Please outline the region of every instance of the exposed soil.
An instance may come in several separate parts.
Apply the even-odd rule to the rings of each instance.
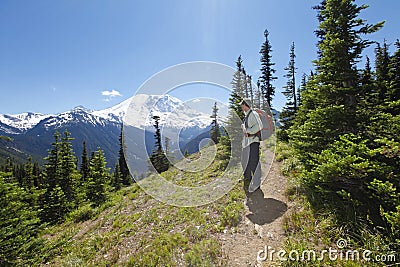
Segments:
[[[272,160],[271,155],[266,155],[272,162],[270,170],[265,179],[259,189],[252,193],[246,193],[247,199],[245,202],[245,216],[238,226],[236,230],[229,231],[218,236],[222,243],[224,253],[228,259],[228,266],[279,266],[279,262],[273,262],[268,259],[264,260],[262,259],[257,260],[257,255],[260,250],[265,251],[265,246],[270,246],[269,250],[273,249],[277,251],[282,248],[285,235],[283,228],[283,217],[288,211],[288,201],[285,195],[286,181],[286,177],[281,174],[279,168],[279,162]],[[269,164],[265,160],[262,163],[263,172],[268,171]],[[261,259],[265,253],[260,253]]]

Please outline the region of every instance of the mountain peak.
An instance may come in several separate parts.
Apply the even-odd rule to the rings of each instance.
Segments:
[[[77,122],[82,121],[90,122],[91,124],[122,123],[128,109],[135,112],[134,116],[134,120],[130,122],[139,128],[143,129],[147,126],[152,126],[151,116],[156,114],[161,116],[160,125],[175,128],[184,128],[196,126],[200,128],[205,128],[209,126],[211,122],[208,115],[188,107],[184,102],[177,98],[169,95],[154,95],[138,94],[116,105],[106,109],[96,111],[88,109],[81,105],[79,105],[69,111],[63,112],[56,115],[27,112],[19,114],[9,115],[0,115],[0,123],[3,125],[1,131],[13,134],[18,134],[23,133],[34,127],[43,120],[48,127],[55,125],[59,126],[73,121]]]
[[[89,109],[88,109],[82,105],[79,105],[75,107],[71,110],[74,111],[84,111],[89,113],[94,111]]]
[[[146,113],[150,117],[156,114],[161,117],[160,124],[161,126],[174,127],[189,127],[193,125],[197,125],[201,128],[207,127],[211,122],[208,115],[190,108],[184,104],[184,102],[177,98],[169,95],[156,95],[138,94],[114,106],[107,109],[92,112],[92,114],[110,121],[121,123],[123,120],[128,110],[135,111],[135,115],[129,117],[134,120],[129,122],[140,128],[144,128],[149,125],[152,126],[151,120],[149,121],[146,117]]]

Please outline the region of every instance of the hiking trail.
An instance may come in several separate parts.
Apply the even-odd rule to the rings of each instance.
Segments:
[[[224,253],[228,260],[228,266],[279,266],[277,262],[272,262],[268,259],[265,261],[257,261],[257,252],[264,249],[266,245],[277,251],[282,248],[285,235],[283,228],[283,217],[288,211],[288,201],[285,192],[287,181],[286,177],[279,170],[280,163],[273,158],[270,170],[259,189],[252,193],[246,193],[248,199],[244,200],[245,210],[245,214],[235,231],[226,231],[220,234],[219,239],[221,242]],[[263,156],[261,160],[263,175],[265,178],[268,164]],[[264,153],[269,153],[265,149],[265,145],[262,145]]]

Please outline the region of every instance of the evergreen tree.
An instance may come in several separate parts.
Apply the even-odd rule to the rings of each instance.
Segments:
[[[373,74],[372,71],[370,63],[370,60],[368,56],[366,56],[366,61],[364,70],[362,71],[361,80],[361,85],[364,86],[371,86],[374,82]],[[365,90],[364,88],[363,93],[366,91],[368,92],[370,90]]]
[[[292,109],[295,113],[296,112],[298,107],[297,103],[296,86],[295,77],[296,73],[295,60],[296,55],[295,54],[295,46],[294,42],[293,42],[290,49],[290,58],[288,66],[284,69],[288,72],[285,76],[287,78],[287,82],[285,87],[284,88],[286,89],[283,93],[286,97],[288,101],[287,106],[293,105]]]
[[[247,75],[245,70],[243,67],[242,73],[243,83],[242,87],[243,85],[243,91],[244,91],[243,93],[244,97],[248,98],[250,94],[249,92],[248,83],[248,75]]]
[[[155,137],[155,146],[157,151],[161,152],[163,151],[162,144],[161,132],[160,130],[159,123],[160,117],[158,116],[153,116],[153,118],[155,122],[155,124],[153,125],[155,128],[156,129],[154,137]]]
[[[14,266],[25,265],[23,260],[27,260],[33,256],[32,254],[35,249],[35,239],[40,230],[40,221],[38,217],[38,210],[30,205],[32,196],[15,183],[9,183],[11,173],[6,173],[0,172],[0,219],[0,266]]]
[[[24,186],[24,182],[23,182],[25,178],[26,174],[25,172],[25,168],[23,164],[14,164],[13,175],[20,186],[22,187]]]
[[[106,166],[106,161],[102,150],[99,148],[95,153],[93,158],[90,162],[90,170],[87,185],[86,192],[87,198],[91,201],[93,205],[98,206],[106,201],[107,193],[107,183],[109,180],[109,170]]]
[[[257,83],[257,88],[255,88],[254,97],[254,101],[253,103],[254,107],[261,109],[261,105],[263,96],[262,95],[260,85],[261,87],[260,80],[258,80]]]
[[[112,178],[111,186],[117,191],[121,189],[120,172],[119,164],[117,163],[115,167],[114,172]]]
[[[245,94],[245,88],[248,85],[244,81],[243,62],[241,56],[239,56],[236,62],[237,69],[232,78],[232,89],[229,100],[229,108],[227,124],[226,128],[228,134],[229,142],[225,142],[228,144],[225,148],[226,149],[225,153],[231,153],[233,162],[239,161],[240,155],[240,147],[236,145],[240,143],[242,139],[243,135],[241,127],[242,120],[244,119],[244,114],[241,108],[241,103]]]
[[[14,164],[10,157],[7,157],[6,160],[6,162],[2,169],[4,172],[9,173],[13,173],[14,169]]]
[[[132,181],[129,169],[126,162],[124,151],[123,129],[123,124],[121,127],[121,128],[119,140],[120,149],[119,150],[119,157],[118,162],[120,175],[120,179],[122,183],[122,184],[126,186],[131,184],[133,182]]]
[[[392,57],[389,53],[388,48],[384,43],[382,48],[376,50],[376,79],[375,84],[368,80],[368,70],[364,70],[364,84],[373,90],[368,90],[360,113],[364,111],[365,123],[362,124],[364,131],[364,135],[367,139],[366,142],[373,152],[370,160],[375,164],[375,168],[369,171],[369,175],[363,179],[368,188],[365,193],[366,197],[370,198],[372,203],[367,203],[368,207],[368,212],[374,216],[371,216],[373,224],[384,226],[389,225],[392,238],[392,249],[398,251],[400,247],[400,201],[400,138],[398,134],[400,131],[400,119],[399,68],[399,59],[400,47],[396,43],[397,49]]]
[[[280,114],[280,118],[283,123],[280,129],[280,133],[279,138],[283,140],[288,140],[288,136],[287,131],[291,126],[297,109],[297,99],[295,79],[296,70],[295,63],[295,46],[293,42],[290,51],[290,58],[288,66],[284,69],[288,72],[285,76],[287,80],[286,86],[284,86],[285,90],[284,89],[283,93],[286,97],[287,101],[285,106]]]
[[[24,166],[24,170],[25,176],[22,182],[22,187],[26,189],[30,189],[37,186],[38,182],[38,180],[37,173],[35,173],[34,164],[32,161],[32,157],[30,156],[28,157],[28,161]]]
[[[83,150],[81,158],[81,162],[80,171],[83,183],[86,182],[89,174],[89,160],[86,143],[84,140],[83,145]]]
[[[210,131],[210,135],[212,140],[213,140],[214,144],[217,144],[221,135],[220,132],[218,120],[217,121],[218,111],[217,102],[215,102],[213,108],[211,117],[212,119],[212,127]]]
[[[388,90],[389,82],[389,63],[390,65],[389,49],[385,39],[382,47],[378,42],[375,52],[376,57],[375,62],[376,85],[376,91],[377,89],[376,95],[374,95],[376,101],[375,104],[384,104],[386,94]]]
[[[59,181],[62,189],[66,196],[67,200],[71,205],[71,207],[75,207],[76,195],[76,188],[80,179],[79,173],[78,173],[76,165],[77,160],[74,154],[71,142],[73,138],[72,139],[68,130],[64,131],[64,135],[61,139],[59,158],[60,160],[59,164],[60,172]]]
[[[48,151],[48,156],[45,158],[46,162],[44,166],[44,172],[43,170],[45,192],[44,195],[43,208],[41,213],[41,217],[43,221],[50,222],[54,222],[59,220],[65,215],[66,211],[66,201],[65,196],[62,191],[58,184],[59,184],[58,179],[60,175],[59,157],[60,151],[60,135],[58,131],[54,135],[55,140],[52,144],[52,149]]]
[[[184,153],[184,157],[187,158],[189,157],[189,154],[187,148]]]
[[[271,103],[275,92],[275,88],[273,85],[273,81],[278,78],[273,75],[277,71],[272,67],[276,64],[272,62],[272,47],[269,40],[269,34],[268,30],[264,30],[265,41],[262,45],[260,52],[261,56],[261,70],[260,68],[261,74],[260,79],[261,91],[263,96],[261,105],[263,110],[267,110],[266,104],[268,104],[268,107],[271,107]]]
[[[387,96],[386,98],[388,102],[392,102],[394,105],[400,98],[400,42],[398,39],[395,44],[395,45],[397,49],[394,53],[390,60],[389,67],[389,79],[390,81],[388,87],[388,91]],[[392,115],[399,115],[400,113],[399,106],[397,103],[397,105],[389,107],[388,110]]]
[[[371,25],[358,18],[359,13],[368,6],[357,6],[352,0],[325,0],[317,7],[320,24],[317,34],[320,38],[318,58],[315,62],[317,72],[307,81],[306,90],[302,92],[302,103],[294,120],[294,124],[289,131],[292,142],[305,166],[302,176],[304,182],[313,197],[324,200],[328,199],[334,203],[325,202],[324,208],[333,209],[339,221],[353,222],[360,217],[374,229],[382,229],[386,226],[384,235],[388,235],[393,240],[390,245],[395,251],[399,249],[400,217],[399,193],[400,169],[400,140],[398,136],[400,129],[400,116],[390,113],[400,110],[399,98],[391,97],[392,72],[391,63],[394,57],[390,57],[386,44],[376,49],[376,81],[368,59],[364,70],[360,71],[357,66],[361,53],[371,42],[360,37],[362,35],[372,33],[382,27],[383,23]],[[357,231],[354,235],[360,235]]]
[[[298,107],[301,106],[302,102],[302,100],[301,96],[302,92],[306,89],[307,83],[307,75],[304,73],[303,73],[301,81],[300,86],[297,91],[297,99]]]
[[[360,122],[358,126],[361,132],[365,132],[365,123],[372,115],[375,111],[370,109],[370,105],[375,105],[378,103],[377,101],[376,84],[374,78],[374,74],[372,71],[369,58],[367,55],[366,60],[365,68],[362,70],[360,79],[361,89],[358,95],[360,99],[360,103],[358,109],[358,117],[360,118]]]
[[[245,96],[245,89],[247,86],[247,82],[245,81],[245,77],[243,63],[241,56],[239,56],[236,62],[237,69],[233,76],[231,84],[232,85],[232,89],[229,100],[229,108],[235,116],[239,116],[242,120],[244,117],[243,112],[242,112],[240,104],[242,100]]]
[[[39,166],[39,163],[35,161],[33,164],[33,176],[35,180],[34,181],[34,186],[39,189],[40,189],[42,185],[41,176],[41,170]]]
[[[325,0],[317,7],[320,24],[317,34],[320,38],[318,46],[319,50],[319,57],[314,62],[317,72],[314,76],[310,77],[307,88],[302,95],[302,107],[295,120],[295,126],[291,132],[291,138],[295,138],[295,143],[299,149],[304,150],[310,153],[303,151],[302,155],[309,157],[313,153],[319,153],[342,134],[357,132],[357,125],[356,106],[360,100],[355,98],[360,89],[358,85],[359,77],[356,63],[358,62],[362,52],[371,42],[362,38],[362,35],[375,32],[382,27],[383,23],[372,25],[366,24],[364,20],[358,18],[358,14],[368,6],[358,6],[351,0]]]
[[[80,178],[75,164],[76,160],[72,148],[70,134],[65,130],[64,137],[60,139],[60,133],[56,132],[54,136],[55,140],[52,144],[52,149],[50,149],[47,157],[45,158],[46,162],[44,166],[43,176],[44,184],[43,186],[45,190],[43,198],[43,209],[41,215],[43,220],[49,222],[57,222],[63,219],[65,215],[75,207],[76,207],[76,188],[77,182]]]
[[[251,75],[247,75],[247,84],[248,96],[246,97],[250,97],[251,100],[254,105],[254,92],[252,82],[252,77]]]
[[[155,148],[150,156],[150,161],[156,171],[159,173],[163,172],[168,170],[170,164],[163,150],[162,145],[162,141],[160,129],[159,125],[159,121],[160,117],[158,116],[153,116],[153,118],[155,122],[154,126],[156,130],[154,137],[155,137]]]

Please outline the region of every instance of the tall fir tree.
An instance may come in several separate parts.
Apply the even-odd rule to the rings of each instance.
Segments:
[[[306,89],[307,83],[307,75],[304,73],[303,73],[299,88],[298,87],[297,94],[297,101],[298,107],[301,106],[302,102],[302,96],[301,98],[302,92]]]
[[[382,47],[378,42],[375,52],[376,57],[375,60],[376,87],[377,91],[375,96],[376,100],[376,104],[383,104],[385,100],[386,93],[388,89],[389,83],[389,62],[390,64],[389,49],[385,39]]]
[[[86,142],[84,140],[83,145],[83,150],[81,158],[81,164],[80,169],[82,184],[86,182],[89,174],[89,159],[88,155]]]
[[[76,159],[73,152],[71,142],[72,139],[68,131],[65,131],[63,137],[61,137],[60,133],[56,132],[54,136],[55,140],[52,144],[52,148],[50,149],[47,157],[45,158],[46,162],[44,166],[43,176],[44,184],[43,186],[45,190],[43,198],[43,203],[42,220],[50,222],[57,222],[63,220],[65,215],[77,206],[77,195],[76,188],[80,177],[75,165]]]
[[[390,102],[396,103],[400,98],[400,42],[397,38],[397,40],[395,43],[396,50],[390,60],[389,67],[389,77],[390,81],[388,89],[387,100]],[[400,115],[399,104],[395,105],[388,109],[388,111],[393,115]]]
[[[389,113],[387,107],[399,110],[399,99],[388,100],[391,77],[390,63],[393,58],[387,52],[386,46],[376,48],[376,77],[375,81],[368,59],[364,70],[360,71],[357,65],[363,51],[371,42],[361,37],[379,30],[383,26],[383,22],[371,25],[358,17],[360,12],[368,6],[358,6],[353,0],[325,0],[317,7],[320,24],[317,34],[320,38],[318,58],[315,62],[316,72],[307,83],[306,90],[302,92],[302,103],[290,131],[291,139],[305,167],[302,173],[302,178],[313,198],[327,200],[324,204],[324,209],[332,209],[339,222],[352,223],[360,218],[373,229],[385,229],[383,234],[389,236],[390,247],[395,250],[399,249],[400,220],[399,189],[400,157],[399,148],[400,116]],[[354,235],[360,235],[359,230],[355,229]]]
[[[224,140],[225,148],[227,149],[226,153],[231,153],[232,158],[234,162],[238,161],[240,153],[239,147],[235,145],[240,143],[242,139],[243,133],[242,135],[241,123],[244,118],[244,114],[241,108],[240,104],[245,96],[245,87],[247,87],[247,83],[243,82],[245,81],[244,77],[245,77],[243,70],[244,70],[243,63],[241,56],[239,56],[236,62],[236,70],[232,78],[232,83],[231,81],[232,88],[229,100],[229,105],[228,118],[226,128],[227,136],[229,143]]]
[[[24,172],[25,176],[22,182],[22,187],[28,189],[30,189],[37,186],[38,182],[37,174],[35,173],[34,164],[31,156],[28,157],[28,161],[25,165],[24,163]]]
[[[261,67],[260,69],[261,73],[260,80],[260,86],[263,98],[261,99],[262,101],[261,105],[262,109],[266,110],[267,106],[265,105],[268,104],[268,107],[271,107],[272,100],[275,94],[275,88],[273,85],[273,81],[278,78],[273,75],[276,71],[273,66],[276,64],[272,62],[272,46],[269,40],[269,34],[268,30],[265,30],[264,33],[265,40],[261,47],[260,51],[261,57]]]
[[[361,118],[358,127],[360,132],[366,132],[366,127],[365,121],[368,120],[375,111],[370,109],[370,105],[375,105],[378,103],[377,99],[378,95],[376,89],[376,84],[374,78],[374,74],[371,67],[369,58],[367,55],[365,66],[361,72],[360,79],[360,83],[361,89],[358,95],[359,99],[359,104],[357,117]]]
[[[55,140],[52,144],[52,148],[49,150],[48,155],[45,159],[46,162],[44,166],[43,176],[45,192],[44,192],[41,215],[41,219],[46,222],[57,222],[62,220],[67,212],[70,210],[70,205],[60,185],[61,167],[60,160],[61,162],[60,150],[61,152],[60,133],[55,131],[54,138]]]
[[[251,100],[254,106],[254,90],[252,82],[252,77],[251,75],[247,75],[247,84],[248,96]]]
[[[86,194],[87,198],[91,201],[94,206],[98,206],[106,201],[107,195],[107,184],[110,178],[109,170],[106,166],[106,162],[103,151],[99,148],[95,153],[94,157],[90,160],[90,169],[88,179],[86,186]]]
[[[316,74],[311,77],[302,96],[302,107],[295,120],[295,127],[292,127],[291,135],[299,149],[309,152],[301,154],[307,157],[324,149],[342,134],[357,132],[357,124],[356,107],[360,100],[356,98],[359,89],[359,76],[357,66],[363,49],[372,43],[361,36],[377,31],[383,26],[383,22],[372,25],[367,24],[357,15],[368,6],[358,6],[351,0],[325,0],[317,7],[320,24],[316,35],[320,38],[318,45],[319,50],[318,59],[314,61],[316,68]]]
[[[263,96],[262,96],[260,80],[258,80],[257,83],[257,87],[255,88],[254,95],[254,101],[253,103],[254,107],[261,109],[261,105]]]
[[[279,137],[283,140],[288,140],[288,136],[287,131],[291,126],[296,112],[298,103],[297,104],[296,84],[295,77],[296,73],[295,60],[295,45],[293,42],[290,49],[290,56],[289,54],[290,59],[288,65],[285,69],[288,72],[284,75],[287,79],[286,87],[285,85],[283,88],[286,89],[282,92],[285,96],[287,100],[285,105],[280,115],[280,120],[282,121],[282,125],[280,128],[280,132]]]
[[[119,164],[117,163],[114,169],[114,171],[112,177],[111,186],[117,191],[121,189],[120,172]]]
[[[118,166],[119,164],[120,179],[122,183],[122,184],[126,186],[131,184],[132,182],[131,176],[130,173],[128,166],[126,162],[124,151],[123,129],[123,124],[121,127],[121,128],[119,140],[119,144],[120,148],[119,151]]]
[[[61,139],[60,150],[60,167],[59,165],[60,171],[60,175],[59,179],[61,187],[66,196],[68,202],[74,207],[76,199],[76,188],[80,179],[80,177],[76,167],[76,163],[77,161],[73,150],[71,141],[73,140],[70,133],[66,130],[64,131],[64,135]]]
[[[242,57],[240,56],[239,56],[236,62],[236,67],[237,67],[236,71],[233,76],[231,83],[232,87],[232,89],[229,100],[229,107],[230,111],[231,111],[242,119],[245,117],[242,113],[240,104],[242,100],[245,96],[245,89],[247,86],[247,81],[246,83],[245,77]]]
[[[371,86],[374,82],[373,74],[372,69],[370,64],[370,60],[368,56],[366,56],[366,60],[365,67],[362,71],[361,80],[361,86]],[[369,90],[365,88],[363,88],[363,94],[366,90],[367,92],[371,90]]]
[[[242,87],[243,85],[243,96],[246,98],[248,98],[250,94],[248,86],[248,74],[247,76],[246,71],[243,67],[242,73],[243,83]]]
[[[217,102],[215,102],[213,108],[211,117],[212,119],[212,127],[210,131],[210,136],[214,144],[218,144],[221,135],[220,130],[220,128],[217,117],[218,117],[218,111]]]
[[[155,130],[156,130],[154,135],[155,139],[155,147],[149,159],[151,163],[155,170],[159,173],[161,173],[168,170],[170,164],[163,150],[162,145],[162,140],[160,128],[159,123],[160,117],[158,116],[153,116]]]
[[[21,181],[22,181],[21,188],[24,190],[26,202],[32,209],[38,211],[40,207],[40,201],[39,197],[44,191],[40,189],[41,183],[39,178],[40,172],[39,166],[37,162],[33,162],[33,160],[31,156],[28,157],[28,162],[22,165],[21,166],[21,176],[22,174]]]
[[[295,50],[295,46],[294,42],[293,42],[290,49],[290,56],[289,54],[290,59],[288,65],[285,69],[288,73],[284,76],[287,78],[287,82],[285,87],[283,88],[287,89],[282,93],[287,97],[288,103],[288,104],[293,105],[293,111],[296,112],[298,107],[296,89],[296,82],[295,78],[296,74],[295,57],[296,59]]]

